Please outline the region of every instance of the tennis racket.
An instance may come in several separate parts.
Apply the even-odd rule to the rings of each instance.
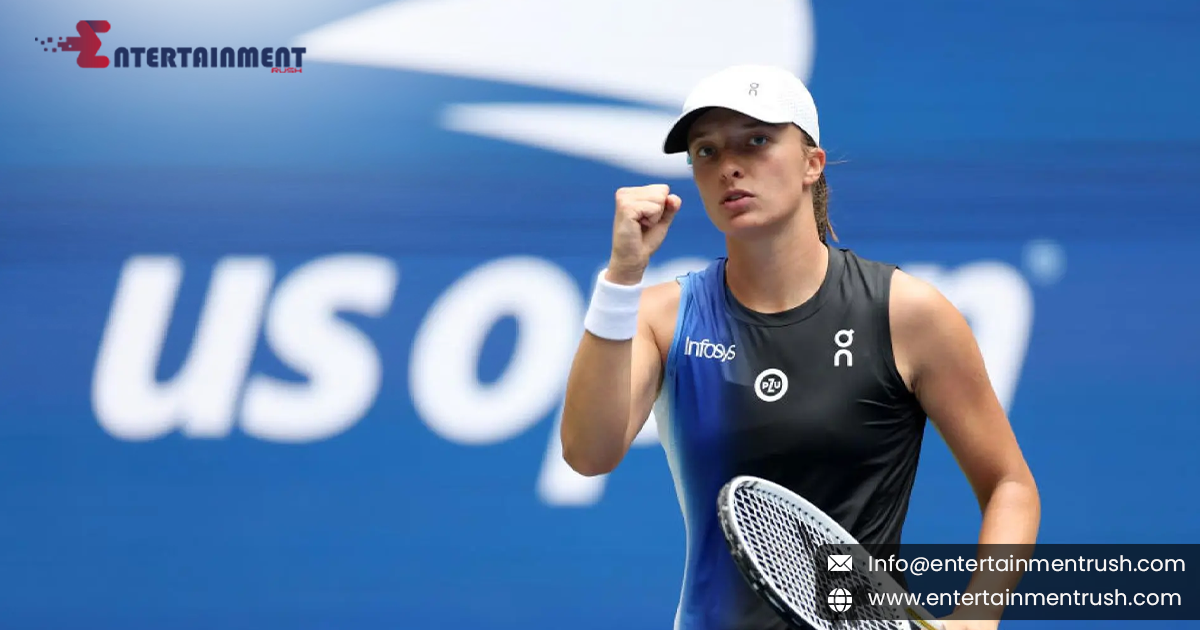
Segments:
[[[723,486],[718,497],[719,522],[738,568],[754,590],[783,618],[800,627],[810,626],[817,630],[840,630],[851,628],[858,630],[943,630],[944,625],[921,607],[873,605],[867,593],[905,593],[886,571],[868,572],[868,553],[840,524],[802,497],[780,485],[753,476],[738,476]],[[851,566],[846,570],[846,556],[850,556]]]

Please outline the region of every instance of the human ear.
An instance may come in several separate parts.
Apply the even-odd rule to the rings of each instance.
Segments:
[[[817,147],[807,148],[806,163],[806,168],[804,180],[805,185],[811,186],[819,179],[823,172],[826,162],[826,152],[821,148]]]

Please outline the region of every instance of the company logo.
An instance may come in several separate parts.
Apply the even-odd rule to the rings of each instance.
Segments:
[[[731,345],[727,347],[723,344],[713,344],[707,338],[699,341],[693,341],[688,336],[685,340],[685,356],[692,356],[707,359],[716,359],[723,363],[734,359],[736,355],[736,345]]]
[[[96,54],[102,45],[97,33],[107,33],[111,27],[109,22],[101,20],[82,20],[75,24],[79,37],[60,37],[58,42],[54,44],[53,37],[49,37],[44,41],[39,38],[34,38],[43,46],[43,50],[56,53],[60,50],[67,52],[78,52],[77,65],[82,68],[105,68],[109,66],[111,60],[106,56],[100,56]]]
[[[773,402],[778,400],[786,394],[788,387],[788,379],[785,373],[778,369],[774,368],[763,370],[756,378],[753,387],[756,395],[762,400],[766,402]]]
[[[854,329],[840,330],[834,335],[834,341],[838,348],[834,356],[834,367],[840,367],[844,361],[845,365],[849,367],[853,365],[853,355],[849,347],[853,344]]]
[[[447,104],[441,123],[450,130],[544,149],[656,177],[690,177],[686,157],[661,153],[661,141],[694,84],[709,73],[737,63],[761,63],[785,67],[804,80],[811,71],[815,41],[809,0],[760,0],[755,3],[754,37],[739,38],[737,45],[695,45],[695,35],[727,22],[730,4],[725,0],[612,0],[581,2],[554,0],[428,0],[421,2],[393,2],[332,22],[300,36],[296,44],[313,49],[312,60],[431,73],[535,87],[566,94],[562,101]],[[578,103],[570,94],[604,99],[605,103]]]
[[[303,55],[308,51],[305,47],[171,47],[122,47],[114,49],[112,67],[129,69],[131,60],[134,68],[143,68],[143,59],[147,68],[270,68],[272,73],[294,74],[302,72]],[[57,52],[58,50],[79,52],[77,63],[82,68],[109,68],[110,57],[96,55],[102,45],[97,33],[107,33],[112,29],[108,21],[85,20],[77,23],[78,37],[59,37],[60,41],[55,44],[52,37],[45,40],[35,38],[45,51]]]

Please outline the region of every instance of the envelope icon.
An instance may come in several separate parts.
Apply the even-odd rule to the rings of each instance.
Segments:
[[[843,555],[839,554],[829,554],[827,562],[827,571],[852,571],[852,566],[851,555],[847,554]]]

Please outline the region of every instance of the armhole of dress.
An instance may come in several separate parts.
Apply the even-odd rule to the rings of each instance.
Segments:
[[[667,361],[664,369],[663,388],[674,377],[681,336],[690,297],[689,285],[692,278],[691,273],[675,277],[676,282],[680,288],[680,295],[672,338],[667,357]]]
[[[896,360],[896,353],[891,328],[891,292],[895,274],[900,271],[899,266],[887,266],[880,289],[880,303],[876,308],[880,322],[879,329],[884,351],[884,365],[893,387],[897,388],[901,395],[908,398],[915,397],[914,393],[909,390],[902,376],[899,372]]]

